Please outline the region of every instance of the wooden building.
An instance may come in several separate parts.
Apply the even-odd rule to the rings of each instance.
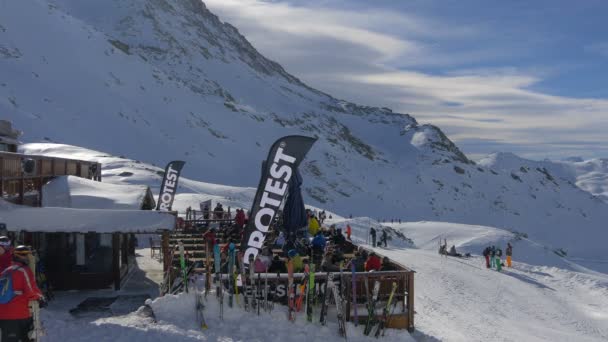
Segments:
[[[134,242],[135,234],[147,234],[174,229],[176,218],[172,213],[144,210],[117,210],[95,209],[51,208],[37,208],[13,204],[2,200],[0,204],[0,222],[5,223],[9,232],[18,243],[30,245],[37,250],[51,285],[56,290],[83,289],[120,288],[129,271],[134,265]]]

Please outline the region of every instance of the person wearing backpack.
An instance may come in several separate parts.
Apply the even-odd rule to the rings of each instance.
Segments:
[[[11,240],[6,236],[0,236],[0,273],[2,272],[11,265],[12,261],[12,255],[13,249],[11,245]]]
[[[28,264],[28,258],[31,254],[31,249],[26,246],[17,246],[13,252],[13,264],[0,274],[0,325],[1,337],[0,341],[5,342],[9,342],[30,341],[28,334],[32,327],[32,315],[29,308],[29,301],[43,301],[43,296],[38,288],[33,274]]]

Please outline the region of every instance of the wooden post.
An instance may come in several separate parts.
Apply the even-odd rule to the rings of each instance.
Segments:
[[[20,170],[21,177],[20,177],[19,196],[19,204],[23,205],[24,203],[25,183],[24,172],[22,168]],[[23,159],[21,159],[21,162],[23,162]]]
[[[120,237],[119,233],[112,233],[112,269],[114,284],[114,288],[116,291],[120,290],[120,282],[121,284],[120,277]]]
[[[414,316],[415,312],[414,301],[414,273],[415,272],[411,271],[408,274],[408,301],[407,299],[408,307],[408,331],[413,332],[414,330]]]
[[[167,263],[172,259],[169,257],[169,253],[173,251],[170,250],[169,239],[169,234],[166,230],[162,232],[162,244],[161,242],[162,249],[163,267],[163,271],[166,272],[172,266]]]
[[[0,158],[0,198],[4,196],[4,158]]]
[[[42,207],[42,198],[43,178],[43,169],[42,171],[43,165],[43,161],[42,159],[38,159],[38,189],[37,187],[38,195],[38,201],[37,205],[38,207]]]

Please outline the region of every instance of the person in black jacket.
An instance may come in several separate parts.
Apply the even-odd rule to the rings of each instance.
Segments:
[[[370,234],[372,238],[372,245],[373,247],[377,247],[376,244],[376,231],[372,226],[370,229]]]
[[[486,247],[483,251],[483,253],[482,253],[485,258],[486,262],[486,267],[488,268],[492,267],[490,265],[490,247]]]
[[[284,261],[281,260],[278,255],[275,255],[268,270],[268,273],[287,273],[287,269]]]

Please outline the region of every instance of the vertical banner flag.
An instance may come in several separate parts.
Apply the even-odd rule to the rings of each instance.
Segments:
[[[156,209],[160,211],[171,211],[172,204],[174,200],[175,194],[177,190],[178,180],[182,169],[185,163],[184,161],[170,161],[165,168],[165,172],[161,186],[159,198]]]
[[[262,169],[262,173],[259,184],[242,240],[243,260],[245,267],[249,267],[250,257],[256,257],[263,245],[267,232],[287,194],[288,185],[291,177],[295,175],[296,170],[316,140],[315,138],[300,136],[286,136],[276,141],[272,146]]]

